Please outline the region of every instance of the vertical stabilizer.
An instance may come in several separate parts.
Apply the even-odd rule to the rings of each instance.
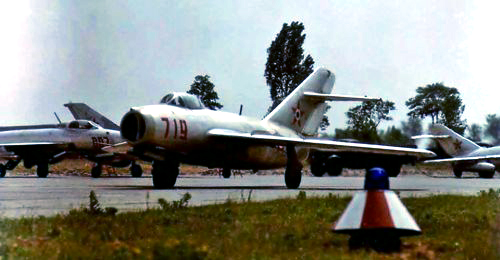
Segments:
[[[468,154],[473,151],[481,148],[480,146],[458,134],[452,130],[445,126],[440,124],[434,124],[429,127],[429,130],[432,135],[439,137],[440,138],[434,138],[439,144],[447,154],[453,157]]]
[[[101,114],[94,110],[84,103],[69,103],[63,105],[68,108],[76,120],[80,119],[89,120],[94,122],[98,124],[105,129],[120,130],[120,127],[110,120]]]
[[[295,130],[297,132],[303,134],[307,125],[307,135],[317,131],[326,108],[324,100],[307,97],[304,93],[331,94],[335,80],[335,76],[333,72],[324,68],[319,68],[310,75],[269,114],[264,119],[264,121],[269,121],[280,124]]]

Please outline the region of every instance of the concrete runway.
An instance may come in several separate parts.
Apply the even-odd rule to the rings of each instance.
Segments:
[[[188,191],[192,196],[189,205],[200,205],[218,203],[223,203],[229,199],[235,201],[241,201],[249,198],[253,201],[258,201],[297,196],[299,191],[305,191],[308,196],[325,196],[330,194],[350,195],[363,187],[364,177],[317,177],[303,176],[300,188],[296,190],[289,190],[285,187],[283,175],[254,175],[232,176],[229,180],[216,176],[186,175],[179,176],[174,190],[153,190],[151,176],[139,178],[124,177],[110,177],[106,176],[99,178],[49,175],[45,180],[34,176],[7,176],[0,179],[0,216],[7,217],[37,216],[42,215],[48,216],[58,213],[66,213],[71,209],[88,205],[90,190],[95,192],[102,207],[116,207],[119,212],[158,207],[157,200],[162,197],[168,201],[178,200]],[[441,177],[430,177],[423,175],[404,175],[397,178],[391,178],[390,183],[392,189],[399,192],[402,197],[415,196],[425,196],[431,194],[459,194],[476,195],[480,190],[500,189],[500,178],[487,179],[471,178],[457,179],[451,176]]]

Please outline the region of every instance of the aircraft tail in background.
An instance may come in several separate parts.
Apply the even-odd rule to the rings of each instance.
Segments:
[[[89,120],[94,122],[98,124],[102,127],[108,129],[116,130],[120,130],[119,126],[107,118],[84,103],[68,103],[63,105],[68,108],[74,117],[76,119],[80,119]]]
[[[481,147],[475,143],[457,133],[445,126],[440,124],[434,124],[429,127],[429,135],[425,135],[413,137],[414,139],[429,138],[435,140],[439,145],[446,153],[449,156],[453,157],[466,155],[476,150],[481,149]]]

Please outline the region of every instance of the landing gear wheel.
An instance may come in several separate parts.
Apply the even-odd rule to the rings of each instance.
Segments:
[[[460,170],[455,170],[454,168],[453,172],[456,178],[461,178],[462,177],[462,173],[464,173]]]
[[[153,184],[154,188],[159,189],[169,189],[173,188],[176,182],[177,177],[179,174],[179,162],[171,162],[155,161],[153,164],[152,174]]]
[[[401,165],[395,165],[391,166],[385,167],[385,169],[389,177],[397,177],[399,174],[401,170]]]
[[[340,166],[338,166],[337,164],[328,168],[327,172],[329,176],[340,176],[343,170],[344,169]]]
[[[310,169],[312,174],[317,177],[321,177],[325,174],[326,170],[325,164],[321,161],[312,161],[310,165]]]
[[[102,167],[101,165],[98,165],[94,166],[91,170],[91,177],[95,178],[99,178],[101,176],[102,172]]]
[[[47,177],[49,172],[48,171],[48,163],[42,163],[37,165],[37,174],[39,178],[45,178]]]
[[[4,164],[0,164],[0,178],[3,178],[6,174],[6,166]]]
[[[226,177],[226,179],[231,177],[231,169],[227,168],[223,168],[222,175],[225,179]]]
[[[296,189],[300,186],[302,174],[302,164],[299,162],[295,148],[293,145],[287,145],[286,151],[287,153],[287,164],[284,176],[287,188],[292,189]]]
[[[287,167],[285,171],[285,183],[288,189],[296,189],[300,186],[302,174],[301,171],[301,167]]]
[[[138,178],[142,176],[143,172],[143,171],[140,165],[133,163],[132,164],[130,168],[130,170],[132,177]]]
[[[479,177],[482,178],[486,178],[488,179],[493,178],[493,177],[495,173],[495,171],[482,171],[484,172],[479,172]]]

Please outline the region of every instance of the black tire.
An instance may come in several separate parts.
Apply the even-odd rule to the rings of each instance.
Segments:
[[[386,167],[385,168],[385,169],[389,177],[397,177],[400,173],[401,169],[401,165],[394,165]]]
[[[327,172],[329,176],[340,176],[342,174],[343,168],[340,166],[336,164],[328,168]]]
[[[137,178],[141,177],[143,173],[142,167],[140,165],[133,163],[130,168],[130,170],[132,177]]]
[[[489,179],[493,178],[493,177],[495,173],[495,171],[482,171],[484,172],[479,172],[479,177],[481,178],[485,178]]]
[[[37,176],[40,178],[45,178],[47,177],[49,172],[49,168],[48,163],[42,163],[37,165]]]
[[[462,177],[462,173],[463,173],[461,170],[455,169],[454,168],[453,172],[456,178],[460,178]]]
[[[94,166],[91,170],[91,177],[95,178],[99,178],[101,176],[102,172],[102,167],[98,165],[96,166]]]
[[[0,164],[0,178],[1,178],[5,177],[6,173],[7,170],[5,165],[4,164]]]
[[[285,171],[284,177],[285,179],[285,183],[288,189],[296,189],[300,186],[302,174],[301,169],[300,167],[287,167]]]
[[[231,172],[232,170],[228,168],[223,168],[222,172],[222,176],[227,179],[228,178],[232,177],[231,176]]]
[[[160,162],[154,161],[153,166],[152,173],[153,185],[155,189],[169,189],[173,188],[176,182],[177,177],[179,174],[179,163],[165,162]]]
[[[314,176],[318,177],[322,177],[325,173],[326,171],[325,166],[323,162],[318,160],[315,160],[311,162],[310,167],[311,172]]]

